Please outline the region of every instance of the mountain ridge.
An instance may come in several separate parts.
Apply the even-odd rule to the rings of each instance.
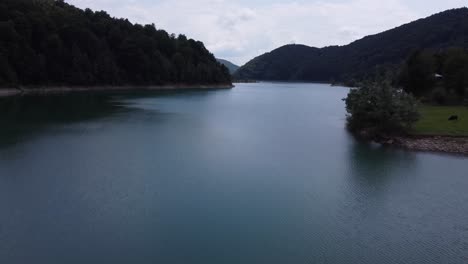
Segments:
[[[241,67],[235,64],[230,61],[224,59],[216,58],[217,61],[222,64],[226,67],[227,67],[231,75],[235,73],[235,72]]]
[[[234,78],[239,79],[296,81],[319,81],[323,82],[344,81],[351,79],[364,79],[373,72],[377,71],[382,68],[395,67],[401,63],[413,52],[423,49],[445,49],[453,46],[462,47],[468,47],[468,8],[464,7],[444,11],[379,33],[367,36],[343,46],[329,46],[321,48],[317,48],[304,45],[286,45],[256,57],[244,65],[235,73]]]

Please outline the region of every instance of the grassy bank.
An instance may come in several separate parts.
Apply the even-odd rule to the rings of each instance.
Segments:
[[[422,105],[419,110],[422,118],[415,124],[411,132],[412,135],[457,136],[468,136],[468,107],[460,106],[436,106]],[[453,115],[457,115],[459,119],[458,121],[449,121],[448,118]]]

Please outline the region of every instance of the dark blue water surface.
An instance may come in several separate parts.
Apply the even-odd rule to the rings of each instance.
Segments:
[[[317,84],[282,84],[260,83],[239,85],[231,90],[170,92],[133,95],[126,94],[4,99],[0,100],[0,263],[11,264],[36,263],[56,264],[69,263],[149,263],[185,264],[366,263],[468,263],[468,159],[460,157],[436,154],[413,153],[357,142],[345,130],[344,98],[348,89]]]

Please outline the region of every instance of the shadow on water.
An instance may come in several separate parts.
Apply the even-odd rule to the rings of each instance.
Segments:
[[[379,144],[359,141],[355,140],[351,140],[349,151],[349,169],[354,179],[360,184],[364,184],[373,187],[377,187],[382,186],[395,175],[401,175],[401,171],[407,172],[416,166],[417,159],[415,153],[384,146]]]
[[[110,94],[86,93],[59,95],[35,96],[21,96],[4,98],[0,98],[0,149],[11,146],[31,139],[37,136],[47,128],[59,125],[70,125],[75,123],[92,121],[111,117],[117,115],[129,114],[138,112],[138,115],[133,116],[135,119],[159,116],[163,114],[156,109],[145,109],[136,105],[131,101],[146,98],[170,97],[183,95],[185,99],[193,98],[201,96],[214,95],[219,91],[225,91],[225,89],[221,90],[190,90],[145,91],[133,92],[118,92]]]
[[[226,89],[202,89],[202,90],[193,88],[195,89],[181,89],[169,90],[147,91],[140,91],[136,92],[130,91],[126,91],[116,92],[112,93],[112,99],[139,99],[143,98],[164,97],[180,96],[189,97],[193,97],[210,95],[214,95],[218,93],[228,92],[232,90]]]
[[[97,119],[109,116],[113,114],[128,111],[125,107],[115,103],[110,96],[98,95],[80,94],[77,95],[31,96],[4,98],[0,100],[0,148],[12,145],[29,139],[40,133],[45,128],[52,125],[60,125]]]

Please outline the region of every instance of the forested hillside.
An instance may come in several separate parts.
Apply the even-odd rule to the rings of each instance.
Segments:
[[[204,46],[202,42],[189,39],[183,35],[176,36],[150,25],[133,24],[125,19],[116,19],[111,17],[104,11],[94,12],[90,9],[82,10],[68,4],[61,0],[0,0],[0,87],[23,86],[83,85],[91,86],[104,85],[150,85],[173,84],[231,84],[230,76],[227,68],[218,63],[215,58]]]
[[[441,104],[455,104],[465,100],[464,104],[468,103],[468,51],[460,48],[451,48],[446,50],[425,50],[412,54],[408,60],[404,63],[399,72],[393,80],[399,87],[403,87],[406,91],[411,93],[426,100]]]
[[[365,79],[377,72],[400,66],[411,54],[417,51],[427,49],[446,49],[450,47],[468,47],[468,8],[463,8],[446,11],[373,36],[369,36],[345,46],[335,46],[318,49],[300,45],[287,45],[258,57],[252,60],[238,70],[235,75],[236,79],[315,81],[321,81],[325,82],[338,81],[342,82],[354,79],[360,80]]]
[[[217,59],[217,61],[227,67],[230,73],[233,74],[240,68],[239,66],[227,60],[223,59]]]

